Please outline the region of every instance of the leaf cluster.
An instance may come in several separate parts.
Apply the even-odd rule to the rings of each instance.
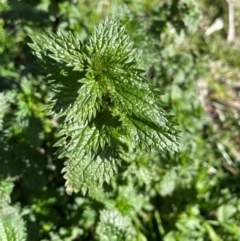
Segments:
[[[153,148],[163,151],[177,151],[178,136],[167,114],[163,109],[159,96],[159,92],[151,87],[148,80],[144,77],[139,54],[133,49],[133,44],[117,20],[107,20],[97,27],[87,44],[83,44],[79,39],[75,39],[71,34],[65,35],[60,32],[53,34],[32,36],[34,43],[29,45],[34,49],[36,55],[42,62],[48,76],[47,80],[56,94],[52,99],[51,110],[57,118],[64,117],[59,132],[60,140],[55,144],[60,147],[58,154],[60,158],[67,157],[68,161],[64,169],[68,193],[81,189],[85,193],[88,188],[109,180],[116,171],[119,160],[118,155],[120,147],[127,149],[126,143],[134,143],[134,147],[149,150]]]

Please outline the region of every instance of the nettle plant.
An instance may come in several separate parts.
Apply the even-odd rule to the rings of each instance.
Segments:
[[[66,189],[69,194],[81,190],[83,194],[100,186],[105,182],[109,183],[112,177],[117,171],[122,162],[121,157],[122,152],[127,153],[129,149],[134,150],[141,149],[149,152],[153,149],[160,151],[178,151],[178,135],[170,116],[164,109],[160,97],[159,90],[154,88],[146,77],[142,65],[140,52],[134,49],[134,44],[125,32],[125,28],[115,19],[109,20],[108,19],[98,25],[86,44],[71,34],[66,35],[60,32],[56,34],[52,33],[31,36],[33,43],[29,45],[41,62],[47,75],[46,80],[55,93],[48,107],[54,118],[58,118],[60,123],[59,139],[55,145],[59,147],[57,154],[59,158],[66,158],[66,164],[63,170],[66,181]]]

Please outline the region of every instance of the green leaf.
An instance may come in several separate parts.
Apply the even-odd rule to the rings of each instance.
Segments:
[[[177,175],[176,170],[172,169],[167,172],[166,173],[163,177],[160,184],[160,189],[159,191],[162,196],[167,196],[172,194],[175,189],[175,188],[177,184],[178,178],[177,180]]]
[[[219,222],[223,223],[227,223],[232,219],[233,215],[237,212],[237,208],[232,205],[228,204],[224,205],[223,205],[218,208],[217,213],[217,217]]]
[[[10,194],[13,188],[13,184],[11,180],[9,179],[5,179],[7,180],[0,180],[0,240],[3,241],[25,241],[26,239],[26,231],[25,224],[20,214],[20,210],[19,207],[15,206],[10,206]]]
[[[57,34],[51,33],[53,32],[48,32],[48,35],[43,34],[33,35],[35,36],[30,36],[34,42],[33,44],[29,44],[30,47],[34,50],[37,57],[44,61],[46,61],[45,57],[49,57],[57,62],[63,63],[62,62],[66,63],[67,66],[72,66],[81,65],[81,60],[82,56],[79,50],[82,46],[83,47],[82,43],[78,40],[70,33],[67,36],[58,31]]]
[[[128,232],[129,220],[125,217],[120,214],[117,210],[102,210],[100,216],[100,221],[97,227],[97,232],[100,241],[123,241],[127,240]]]
[[[2,130],[3,125],[3,121],[5,114],[6,114],[9,107],[9,102],[8,104],[9,98],[9,96],[3,93],[0,93],[0,130]]]

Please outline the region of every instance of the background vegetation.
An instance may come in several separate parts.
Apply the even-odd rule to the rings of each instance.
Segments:
[[[94,0],[90,1],[42,0],[0,0],[0,178],[0,240],[42,240],[61,241],[85,240],[176,241],[196,241],[229,241],[240,240],[240,175],[239,96],[240,60],[239,19],[236,19],[236,39],[232,42],[227,42],[227,3],[222,0],[213,1],[177,0],[146,0],[126,1]],[[45,107],[54,94],[46,83],[43,69],[36,63],[36,59],[27,43],[33,43],[29,36],[37,36],[48,31],[68,33],[70,31],[85,43],[98,23],[113,16],[118,19],[134,42],[134,47],[142,52],[142,68],[146,69],[146,75],[162,93],[161,99],[174,117],[181,135],[181,147],[179,153],[161,152],[146,153],[140,150],[121,157],[125,162],[130,163],[128,168],[115,175],[110,184],[93,194],[84,196],[80,193],[68,195],[65,190],[65,181],[61,172],[66,160],[57,158],[54,154],[57,150],[54,145],[58,139],[59,121],[48,114]],[[209,35],[205,34],[208,28],[219,18],[224,22],[223,28]],[[236,4],[235,11],[240,11]]]

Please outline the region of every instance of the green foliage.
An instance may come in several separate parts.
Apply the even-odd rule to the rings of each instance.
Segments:
[[[229,45],[226,41],[227,21],[226,1],[163,0],[109,1],[104,0],[82,1],[52,0],[22,1],[2,0],[0,6],[0,168],[1,186],[6,194],[0,196],[1,204],[8,213],[1,212],[0,222],[2,234],[0,240],[11,230],[11,235],[17,234],[30,241],[118,240],[145,241],[180,241],[185,240],[214,241],[218,240],[235,241],[240,240],[239,163],[239,71],[239,44],[237,40]],[[91,165],[91,170],[101,170],[98,180],[86,179],[95,177],[98,173],[86,172],[81,176],[83,169],[78,169],[74,174],[76,178],[71,181],[85,192],[87,185],[77,185],[83,177],[91,189],[84,195],[80,192],[67,195],[61,170],[71,167],[70,157],[79,165]],[[173,134],[171,114],[178,124],[177,129],[182,135],[179,152],[172,152],[165,148],[162,141],[152,142],[139,128],[158,129],[157,133]],[[79,141],[79,126],[84,126],[84,133],[95,127],[99,134],[106,133],[103,146],[98,142],[84,143]],[[217,17],[224,20],[224,29],[209,36],[204,35],[207,28]],[[42,65],[38,65],[27,43],[31,42],[29,36],[33,36],[36,55],[41,58]],[[81,160],[74,155],[77,146],[86,146],[78,152],[88,158]],[[159,117],[168,120],[164,132],[159,126],[163,123]],[[105,17],[119,19],[102,22]],[[144,109],[135,104],[137,97]],[[236,21],[236,34],[239,35],[238,26]],[[71,177],[69,168],[65,175]],[[136,135],[130,133],[134,128]],[[83,136],[83,141],[89,137]],[[56,158],[55,152],[61,159]]]
[[[64,121],[61,125],[59,135],[61,139],[55,144],[60,147],[58,157],[65,157],[69,159],[64,169],[68,194],[81,189],[84,194],[87,189],[103,183],[105,181],[109,183],[111,177],[117,169],[119,145],[123,148],[126,142],[134,143],[136,149],[140,147],[146,149],[156,148],[162,151],[177,151],[177,135],[172,124],[168,122],[167,113],[162,109],[162,105],[157,95],[160,94],[149,85],[148,80],[144,78],[140,63],[140,57],[133,48],[133,44],[117,21],[111,20],[103,23],[98,26],[86,45],[79,40],[75,40],[72,34],[67,36],[60,33],[56,34],[32,36],[34,43],[29,45],[35,50],[35,54],[42,60],[46,71],[50,75],[46,77],[56,94],[52,100],[51,110],[55,113],[57,118],[64,117]]]
[[[3,119],[8,109],[8,98],[3,94],[5,93],[0,93],[0,107],[1,105],[0,110],[0,130],[2,130],[3,126]]]
[[[128,229],[129,221],[128,219],[123,217],[118,211],[114,210],[102,210],[100,214],[100,221],[97,227],[97,232],[99,236],[99,240],[102,241],[123,241],[128,240],[127,237],[126,230]]]
[[[10,203],[11,202],[10,198],[10,194],[12,191],[14,185],[13,184],[12,180],[8,179],[4,180],[0,180],[0,236],[2,241],[22,241],[26,240],[26,231],[24,222],[21,216],[20,211],[18,206],[11,206]]]

